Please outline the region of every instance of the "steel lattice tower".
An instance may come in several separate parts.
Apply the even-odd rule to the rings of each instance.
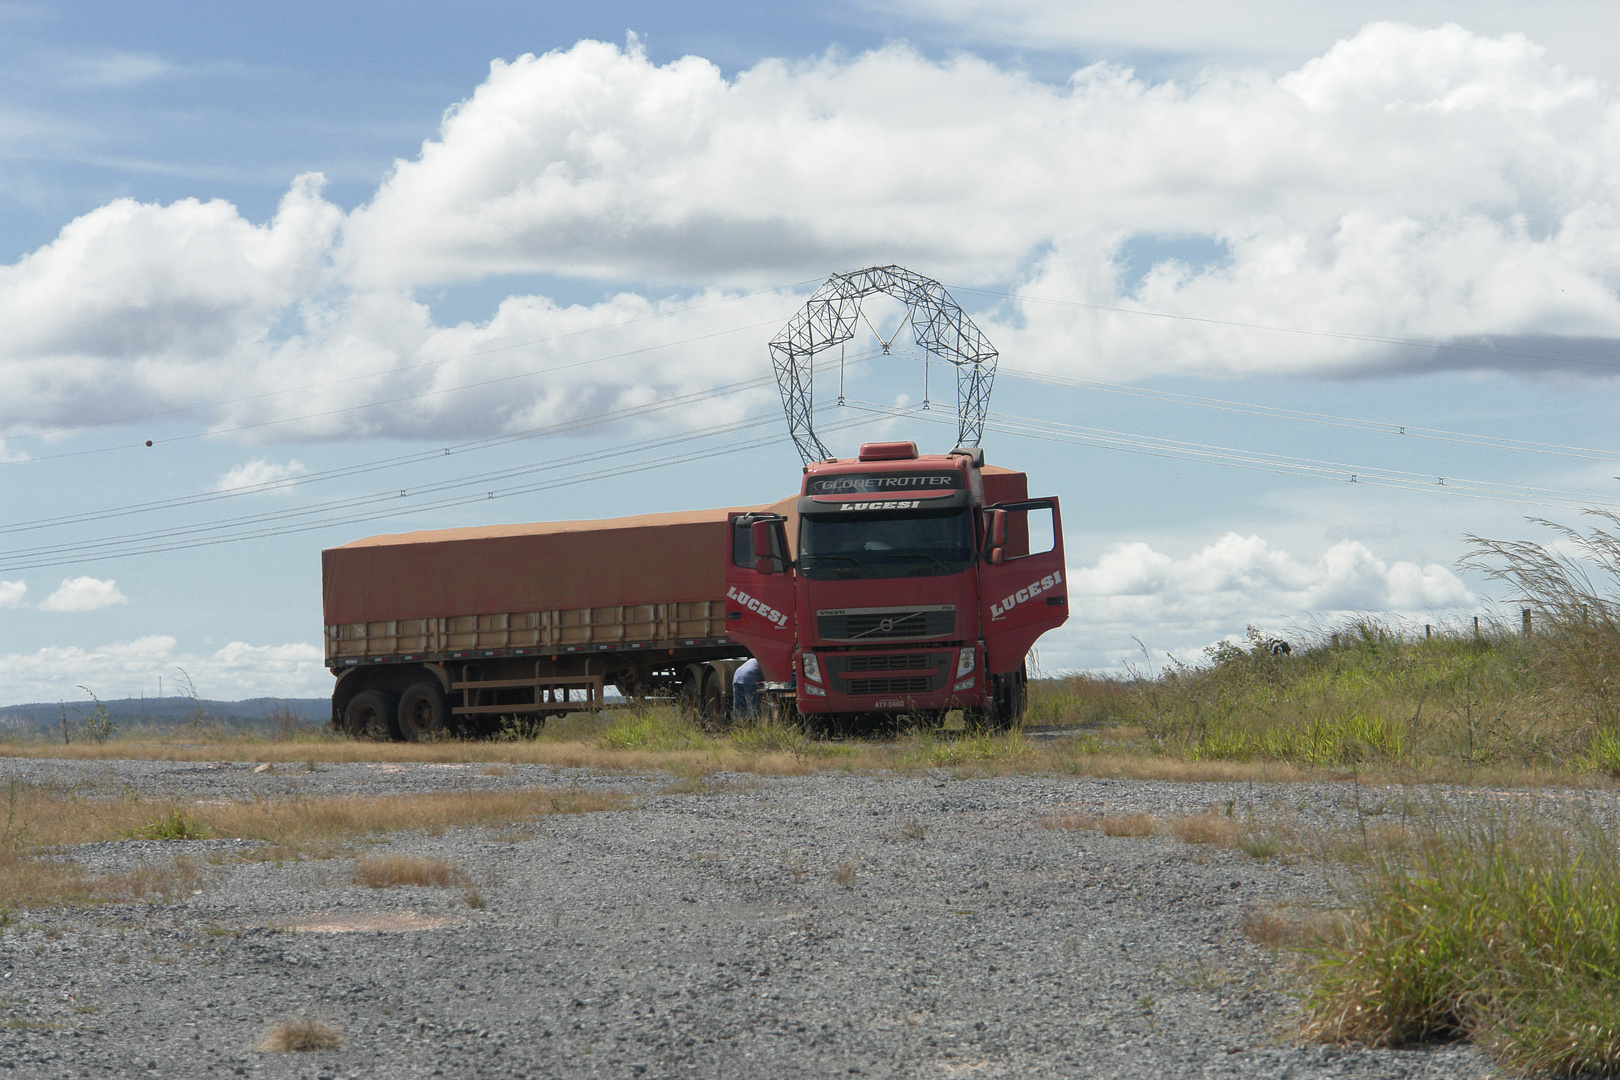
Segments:
[[[813,364],[816,354],[853,338],[864,297],[881,292],[905,303],[918,346],[933,356],[957,366],[959,447],[980,444],[999,353],[939,282],[893,264],[868,268],[830,277],[769,344],[791,436],[805,464],[834,457],[813,431]]]

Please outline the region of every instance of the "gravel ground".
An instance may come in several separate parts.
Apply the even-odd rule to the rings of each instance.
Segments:
[[[280,766],[260,773],[244,763],[85,762],[0,760],[0,779],[195,800],[573,784],[633,794],[633,808],[503,827],[389,836],[385,849],[448,858],[470,875],[484,907],[471,907],[464,888],[357,887],[349,860],[261,863],[242,841],[131,841],[83,845],[62,853],[88,869],[127,869],[190,854],[201,869],[200,890],[178,903],[15,914],[0,943],[0,1075],[41,1076],[1045,1077],[1485,1077],[1489,1063],[1468,1046],[1350,1051],[1291,1043],[1287,967],[1242,934],[1245,915],[1270,905],[1319,905],[1334,895],[1316,868],[1158,837],[1132,838],[1041,827],[1052,813],[1184,814],[1216,807],[1340,826],[1398,804],[1400,793],[1337,785],[1258,786],[1028,777],[985,779],[824,774],[795,778],[717,777],[706,792],[672,792],[669,776],[623,776],[515,765],[496,777],[475,766],[381,765]],[[271,1022],[291,1013],[326,1019],[343,1033],[337,1050],[276,1054],[254,1048]]]

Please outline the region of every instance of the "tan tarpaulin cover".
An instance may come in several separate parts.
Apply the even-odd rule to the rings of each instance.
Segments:
[[[747,507],[646,515],[613,519],[502,525],[373,536],[322,552],[325,625],[404,619],[724,599],[726,562],[729,555],[728,515],[762,507]],[[791,514],[792,497],[775,507]]]

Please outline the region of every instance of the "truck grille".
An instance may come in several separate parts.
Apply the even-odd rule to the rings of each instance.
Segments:
[[[846,657],[842,667],[849,672],[873,672],[927,668],[932,666],[928,653],[868,656],[858,655]]]
[[[838,609],[817,611],[817,626],[820,637],[827,641],[868,641],[949,637],[955,629],[955,605],[943,605],[933,607],[906,609]]]
[[[927,653],[880,654],[834,653],[821,653],[821,661],[830,677],[831,688],[843,694],[856,695],[880,695],[932,693],[946,688],[950,666],[955,660],[955,651],[946,650]]]
[[[855,695],[901,694],[910,693],[926,693],[934,689],[934,680],[926,675],[917,677],[876,678],[848,680],[849,693]]]

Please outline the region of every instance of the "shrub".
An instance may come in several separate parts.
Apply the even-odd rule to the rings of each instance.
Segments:
[[[1620,1007],[1613,981],[1620,962],[1620,841],[1616,828],[1578,811],[1566,822],[1534,809],[1438,811],[1423,825],[1414,849],[1377,854],[1362,871],[1362,899],[1342,942],[1325,945],[1315,958],[1316,986],[1307,999],[1306,1035],[1324,1041],[1395,1045],[1424,1039],[1469,1037],[1514,1070],[1560,1074],[1609,1073],[1620,1067]]]

